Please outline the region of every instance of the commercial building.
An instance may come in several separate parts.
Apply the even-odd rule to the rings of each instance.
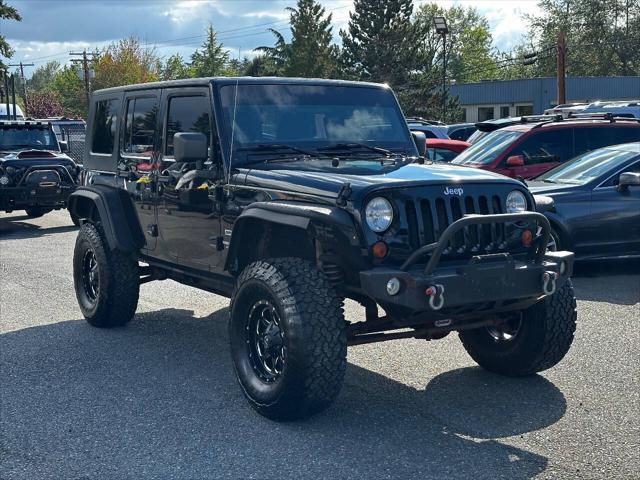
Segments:
[[[474,83],[450,85],[449,95],[457,98],[465,113],[465,121],[476,122],[494,118],[538,114],[542,114],[544,110],[558,104],[555,77],[530,78],[532,79],[485,81]],[[640,98],[640,76],[632,77],[566,77],[566,102],[590,102],[598,100],[631,100]]]

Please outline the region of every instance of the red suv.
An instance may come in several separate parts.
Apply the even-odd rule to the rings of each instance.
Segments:
[[[563,119],[558,116],[551,119],[541,121],[541,117],[522,117],[521,123],[502,128],[487,135],[458,155],[451,163],[490,170],[510,177],[528,179],[536,177],[562,163],[585,152],[612,145],[640,141],[640,121],[615,118],[608,116]]]

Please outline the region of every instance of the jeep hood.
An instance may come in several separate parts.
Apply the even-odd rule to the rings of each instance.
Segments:
[[[259,169],[241,170],[237,178],[239,183],[254,187],[277,190],[294,191],[302,194],[322,196],[335,198],[343,185],[349,182],[353,199],[361,198],[373,191],[380,189],[427,186],[441,185],[446,186],[452,186],[471,183],[489,183],[511,184],[522,187],[522,183],[504,176],[484,170],[447,164],[434,163],[422,165],[418,164],[410,164],[390,172],[364,175],[336,173],[329,171],[320,172],[290,169]]]
[[[75,163],[71,158],[64,154],[46,150],[20,150],[18,151],[4,151],[0,152],[0,166],[6,167],[11,166],[18,168],[24,168],[32,166],[49,165],[61,165],[69,167],[76,167]]]

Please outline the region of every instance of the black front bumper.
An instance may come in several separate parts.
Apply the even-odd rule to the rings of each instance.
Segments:
[[[32,186],[6,187],[0,187],[0,211],[10,212],[14,210],[22,210],[26,208],[38,207],[49,208],[53,209],[66,207],[68,197],[75,188],[75,185],[62,184],[42,186],[38,185]]]
[[[548,221],[545,216],[531,211],[517,214],[468,215],[450,225],[437,242],[420,248],[399,268],[380,267],[360,273],[361,287],[364,293],[384,307],[393,306],[402,308],[413,315],[422,313],[447,314],[472,314],[476,312],[497,312],[524,307],[555,291],[562,286],[571,275],[573,267],[573,252],[546,252],[550,229]],[[467,263],[453,265],[440,261],[443,252],[456,233],[472,225],[492,223],[511,223],[516,222],[535,222],[541,229],[528,255],[513,256],[508,253],[500,253],[474,256]],[[400,282],[399,291],[393,295],[389,291],[387,285],[394,278]],[[426,255],[431,255],[424,267],[417,266]]]

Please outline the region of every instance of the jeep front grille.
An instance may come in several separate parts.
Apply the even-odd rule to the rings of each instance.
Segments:
[[[416,249],[420,247],[437,241],[445,229],[451,224],[466,214],[497,214],[504,213],[504,202],[499,195],[483,196],[438,197],[427,199],[405,200],[405,208],[407,221],[409,242],[412,249]],[[469,257],[474,255],[506,251],[507,243],[504,224],[472,225],[457,233],[442,255],[453,257]]]

